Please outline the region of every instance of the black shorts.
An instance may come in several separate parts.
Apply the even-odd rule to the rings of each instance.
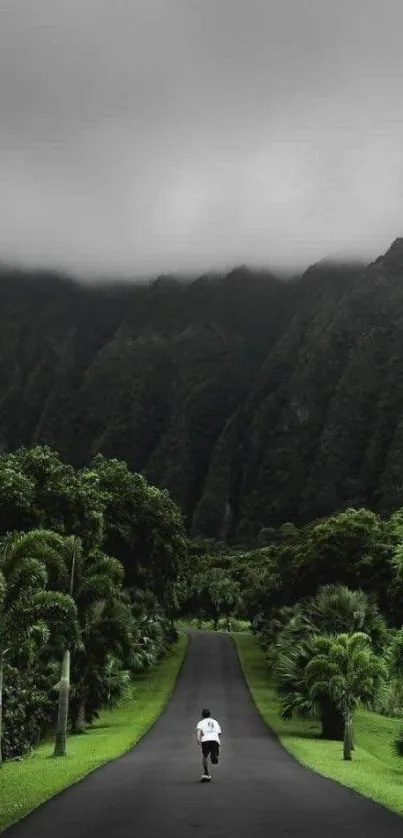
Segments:
[[[211,756],[211,760],[213,764],[218,762],[219,752],[219,742],[212,740],[206,741],[201,743],[203,756],[206,757]]]

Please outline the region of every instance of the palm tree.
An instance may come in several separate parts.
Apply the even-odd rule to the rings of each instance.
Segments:
[[[335,702],[343,714],[344,727],[343,760],[351,760],[352,742],[352,723],[354,710],[361,704],[371,705],[383,681],[387,676],[387,668],[383,661],[372,651],[370,637],[361,631],[353,634],[340,634],[333,636],[318,636],[314,638],[311,648],[313,658],[306,664],[305,675],[306,685],[310,699],[314,701],[326,692]]]
[[[56,686],[59,691],[58,713],[55,740],[54,757],[66,756],[66,748],[70,687],[70,647],[66,646],[63,656],[60,681]],[[61,574],[58,578],[59,584],[68,583],[69,596],[73,598],[74,594],[74,582],[76,570],[77,555],[81,548],[81,541],[75,536],[64,538],[58,536],[49,538],[49,534],[47,540],[49,547],[49,557],[54,554],[61,559]],[[59,570],[59,560],[54,562]]]
[[[83,553],[80,539],[74,536],[66,537],[47,529],[38,529],[24,535],[24,549],[29,551],[39,561],[52,585],[68,597],[70,601],[74,601],[78,612],[75,593],[82,577]],[[58,690],[58,711],[55,740],[54,757],[65,756],[67,735],[70,689],[71,643],[64,643],[64,648],[59,681],[54,688]],[[81,635],[81,624],[77,632]]]
[[[71,640],[75,636],[76,622],[76,608],[71,597],[61,592],[48,589],[49,576],[45,562],[41,558],[33,543],[30,533],[14,533],[3,538],[0,545],[0,766],[2,762],[1,742],[2,728],[2,701],[4,674],[4,663],[8,654],[13,651],[33,644],[42,645],[48,641],[50,627]]]
[[[297,606],[287,624],[279,633],[272,657],[274,673],[277,679],[278,691],[281,697],[283,718],[290,718],[294,713],[307,717],[319,717],[322,727],[322,737],[328,739],[344,739],[344,715],[327,688],[317,692],[314,700],[307,689],[305,675],[305,670],[314,653],[315,637],[319,634],[335,635],[340,632],[352,634],[358,630],[364,631],[370,637],[376,651],[381,650],[387,634],[386,625],[375,604],[371,602],[364,592],[351,590],[345,586],[329,585],[321,588],[315,597]]]
[[[302,607],[308,621],[314,625],[317,631],[330,634],[364,632],[370,636],[374,649],[381,651],[386,643],[388,635],[387,625],[376,604],[363,590],[354,590],[342,585],[326,585],[321,587],[313,598],[305,602]]]
[[[22,550],[27,551],[39,561],[52,587],[56,589],[73,601],[73,593],[76,558],[77,551],[80,547],[79,539],[72,537],[66,537],[52,531],[39,528],[21,536]],[[70,656],[71,652],[70,643],[64,643],[64,650],[59,683],[54,687],[59,691],[58,712],[54,756],[64,756],[66,752],[66,743],[70,685]]]
[[[314,699],[307,687],[305,676],[306,667],[313,657],[315,636],[314,630],[303,624],[300,615],[296,615],[282,632],[272,664],[278,693],[281,701],[281,715],[283,719],[288,720],[295,714],[303,718],[320,718],[322,722],[322,737],[327,738],[340,738],[342,731],[332,728],[331,736],[325,726],[327,703],[330,699],[326,690],[323,695],[317,694]]]
[[[78,640],[73,649],[70,644],[65,644],[59,681],[55,688],[59,691],[58,712],[54,752],[55,757],[66,756],[67,732],[71,689],[70,676],[72,669],[75,677],[74,692],[74,726],[80,730],[84,730],[86,715],[86,697],[91,687],[91,680],[96,681],[108,654],[114,651],[118,654],[122,649],[129,655],[130,643],[130,615],[128,595],[123,591],[124,569],[120,562],[96,549],[90,554],[85,554],[81,540],[75,536],[65,536],[43,529],[30,532],[27,537],[32,551],[41,558],[53,585],[69,596],[75,602],[78,625]],[[82,697],[76,710],[77,696]],[[95,664],[99,669],[94,671]]]
[[[73,730],[77,733],[83,733],[87,724],[91,722],[98,709],[107,702],[110,691],[109,679],[112,671],[110,668],[112,659],[115,677],[120,670],[122,687],[126,682],[125,672],[135,667],[133,620],[129,602],[111,597],[87,602],[84,609],[79,609],[80,631],[80,645],[74,656],[72,669],[74,684],[71,709]],[[129,669],[122,669],[125,663]]]
[[[92,708],[87,708],[87,702],[94,684],[102,681],[101,673],[110,654],[129,663],[132,650],[132,621],[129,596],[123,589],[124,569],[120,562],[97,549],[85,555],[80,539],[73,537],[63,539],[65,563],[70,569],[69,589],[77,608],[80,641],[74,652],[72,663],[72,671],[74,676],[73,727],[76,731],[83,732],[87,720],[91,719]],[[70,651],[66,649],[62,667],[61,690],[59,706],[59,720],[55,745],[55,756],[65,755],[70,684]]]

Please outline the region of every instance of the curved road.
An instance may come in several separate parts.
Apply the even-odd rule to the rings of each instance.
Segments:
[[[176,690],[166,710],[150,731],[130,753],[98,770],[76,785],[64,791],[4,833],[9,838],[96,838],[194,838],[267,838],[287,835],[303,838],[343,838],[347,836],[376,838],[402,838],[403,819],[380,806],[300,766],[280,745],[267,729],[255,708],[244,680],[232,641],[225,635],[203,632],[191,633],[189,651],[177,683]],[[212,783],[200,784],[200,754],[195,742],[194,730],[203,706],[208,706],[223,728],[222,751],[219,766],[212,766]]]

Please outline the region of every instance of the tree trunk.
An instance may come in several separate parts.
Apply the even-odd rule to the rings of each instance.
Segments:
[[[83,734],[86,729],[86,706],[83,700],[79,705],[74,727],[74,732],[79,734]]]
[[[351,713],[347,707],[345,711],[344,726],[343,755],[343,759],[346,761],[350,761],[352,758],[352,736],[351,723],[352,725]]]
[[[321,701],[320,708],[321,712],[320,716],[322,725],[321,738],[330,740],[343,741],[344,737],[344,719],[343,714],[331,700],[326,698]]]
[[[70,650],[66,649],[63,658],[61,676],[59,684],[59,698],[58,715],[55,742],[54,757],[62,756],[66,756],[66,746],[69,704],[70,682]],[[72,545],[73,543],[69,593],[73,599],[74,591],[76,556],[76,552],[78,544],[78,538],[73,536]]]
[[[2,714],[3,700],[3,676],[4,662],[2,653],[0,653],[0,766],[1,768],[3,763],[2,754],[2,738],[3,728],[2,724],[3,720]]]
[[[67,729],[69,702],[70,682],[70,652],[67,648],[63,657],[61,677],[59,684],[59,701],[57,725],[54,754],[53,757],[66,756],[66,747]]]

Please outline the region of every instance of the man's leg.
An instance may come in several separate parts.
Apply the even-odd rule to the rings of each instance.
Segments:
[[[214,764],[218,764],[219,758],[219,743],[215,742],[212,742],[211,755],[211,762]]]
[[[209,743],[205,742],[207,743],[202,743],[202,754],[203,772],[203,776],[208,777],[210,776],[208,768]]]

